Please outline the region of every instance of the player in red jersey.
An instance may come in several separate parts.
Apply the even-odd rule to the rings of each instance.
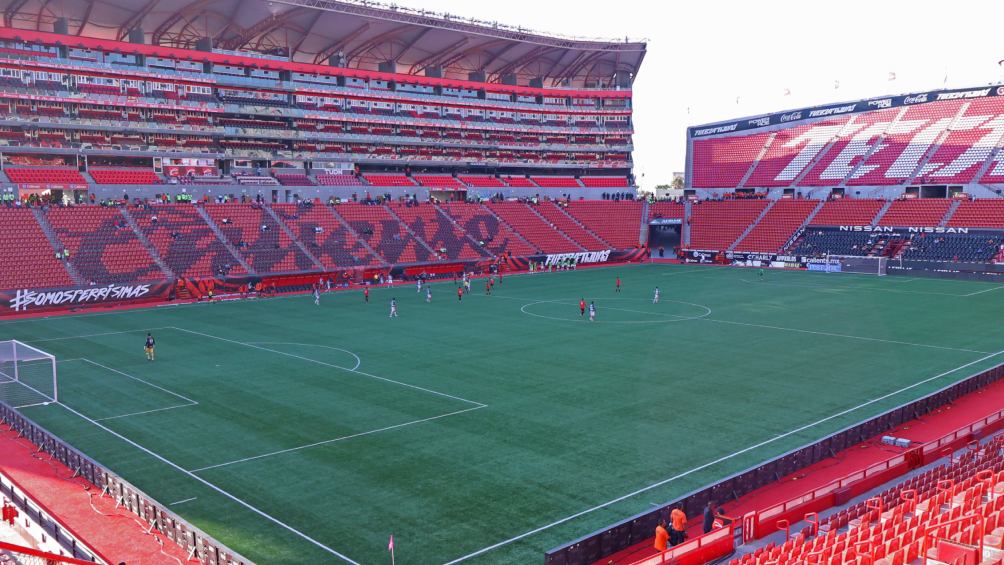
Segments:
[[[581,298],[579,303],[580,311],[580,316],[584,317],[585,316],[586,304],[584,300],[584,298]]]
[[[458,286],[457,291],[458,302],[462,301],[463,292],[464,292],[463,286]]]
[[[369,289],[370,288],[366,287],[364,289],[364,299],[365,303],[368,303],[369,301]]]
[[[619,276],[616,278],[615,287],[615,292],[620,294],[621,290],[621,280]]]

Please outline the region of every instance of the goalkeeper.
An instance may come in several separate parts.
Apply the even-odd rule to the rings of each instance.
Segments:
[[[155,357],[155,341],[151,333],[148,333],[145,342],[144,350],[148,361],[154,361]]]

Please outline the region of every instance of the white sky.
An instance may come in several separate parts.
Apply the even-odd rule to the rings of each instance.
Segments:
[[[649,39],[648,51],[634,86],[635,174],[642,188],[670,182],[673,171],[684,171],[686,126],[797,107],[938,88],[978,86],[1004,80],[998,61],[1004,59],[1004,4],[1001,0],[936,2],[893,2],[881,0],[798,1],[620,0],[614,3],[591,0],[499,0],[481,3],[462,0],[396,0],[397,4],[558,33],[591,37]],[[887,80],[890,72],[897,74],[894,81]]]

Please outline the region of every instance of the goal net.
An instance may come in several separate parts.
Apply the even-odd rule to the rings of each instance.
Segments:
[[[835,266],[839,265],[839,268],[832,270],[840,272],[870,274],[881,276],[885,276],[887,272],[888,257],[882,257],[848,256],[842,255],[829,255],[830,264]]]
[[[12,407],[18,408],[58,401],[58,394],[56,360],[54,356],[36,348],[15,340],[0,341],[0,401]]]

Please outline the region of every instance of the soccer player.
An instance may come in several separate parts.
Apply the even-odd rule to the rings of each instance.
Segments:
[[[461,302],[464,291],[463,287],[462,286],[458,286],[457,291],[458,302]]]
[[[397,308],[396,298],[392,298],[390,304],[390,313],[389,317],[398,317]]]
[[[470,278],[465,278],[464,283],[465,292],[470,292],[471,290],[471,282]]]
[[[615,286],[615,292],[620,294],[621,290],[621,281],[620,276],[616,277]]]
[[[319,285],[315,286],[313,290],[314,302],[316,306],[319,306],[320,293],[320,289]]]
[[[659,303],[660,295],[660,291],[658,287],[655,287],[653,300],[653,304],[655,304]]]
[[[388,276],[386,280],[387,286],[389,287],[393,285],[393,278],[391,274],[388,274]]]
[[[486,279],[485,283],[485,287],[486,295],[490,295],[491,293],[491,284]]]
[[[431,288],[427,286],[426,291],[426,301],[427,303],[431,303],[432,297]]]
[[[765,272],[763,268],[761,267],[758,272],[758,276],[761,281],[764,279]]]
[[[151,333],[148,333],[146,337],[145,344],[144,348],[147,359],[152,362],[155,358],[155,341]]]
[[[417,290],[416,291],[417,293],[421,293],[422,287],[422,280],[420,277],[416,282],[416,286]]]
[[[585,316],[586,304],[584,300],[584,298],[580,298],[579,306],[580,308],[580,317],[584,317]]]
[[[365,303],[368,303],[369,301],[369,293],[370,295],[369,289],[370,288],[366,287],[364,289],[364,299]]]
[[[595,315],[596,311],[594,301],[591,301],[589,305],[589,321],[591,322],[595,321]]]

